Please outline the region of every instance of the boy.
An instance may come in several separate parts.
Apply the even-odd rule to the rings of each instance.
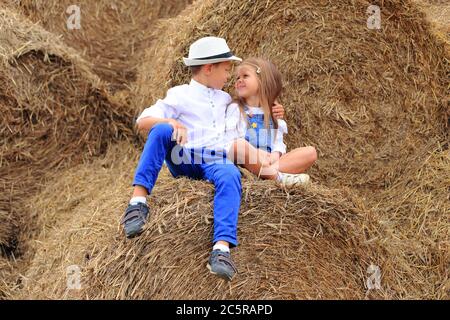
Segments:
[[[146,202],[146,196],[151,194],[164,160],[173,177],[186,176],[191,178],[208,180],[215,185],[214,210],[214,247],[209,259],[208,268],[211,272],[227,280],[231,280],[237,270],[230,256],[230,247],[237,246],[237,225],[241,196],[241,177],[238,168],[223,156],[220,161],[192,161],[189,156],[192,152],[197,155],[205,153],[210,154],[210,150],[224,150],[223,134],[225,127],[225,111],[232,98],[222,90],[229,78],[233,61],[243,61],[231,53],[224,39],[213,37],[205,37],[191,44],[188,58],[184,58],[185,65],[192,68],[193,77],[190,83],[169,89],[165,100],[160,100],[153,106],[144,110],[137,120],[138,129],[142,131],[150,130],[148,137],[135,174],[133,195],[122,221],[126,236],[130,238],[140,234],[150,212]]]

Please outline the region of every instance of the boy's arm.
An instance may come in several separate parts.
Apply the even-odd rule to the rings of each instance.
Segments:
[[[270,155],[270,163],[272,164],[278,161],[282,155],[286,153],[286,145],[284,144],[283,137],[284,134],[287,133],[287,126],[284,120],[282,120],[284,116],[284,108],[276,99],[272,108],[272,112],[275,119],[278,120],[279,127],[276,139],[275,139],[272,153]]]
[[[282,119],[284,118],[284,114],[285,112],[284,107],[275,100],[274,104],[272,107],[272,111],[274,118],[278,120],[278,119]]]
[[[176,140],[179,145],[183,146],[187,141],[187,128],[179,122],[174,119],[168,118],[164,118],[146,117],[142,119],[136,124],[141,135],[146,136],[150,130],[153,126],[159,123],[167,123],[173,127],[174,131],[173,136]]]
[[[177,104],[177,98],[176,93],[173,89],[169,89],[166,98],[162,100],[158,100],[154,105],[149,108],[146,108],[141,114],[136,121],[136,126],[140,134],[145,135],[153,128],[153,126],[159,123],[169,123],[174,129],[174,135],[176,138],[178,143],[183,145],[187,140],[187,130],[184,125],[175,120],[179,115]]]
[[[149,131],[153,126],[159,123],[168,123],[172,120],[174,120],[175,119],[167,118],[159,118],[148,116],[143,118],[142,118],[136,123],[137,129],[141,132]]]

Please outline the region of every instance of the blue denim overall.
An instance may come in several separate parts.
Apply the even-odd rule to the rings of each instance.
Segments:
[[[271,119],[269,120],[270,125],[270,129],[266,129],[264,122],[264,114],[256,114],[252,116],[247,115],[248,124],[248,128],[246,132],[245,139],[256,148],[261,149],[270,153],[271,153],[273,144],[272,136],[273,128],[273,123]]]

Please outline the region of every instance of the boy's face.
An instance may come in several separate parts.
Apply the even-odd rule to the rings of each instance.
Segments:
[[[228,81],[231,75],[232,63],[231,61],[226,61],[216,64],[210,65],[210,67],[208,78],[208,85],[211,87],[215,89],[222,90],[225,85]]]

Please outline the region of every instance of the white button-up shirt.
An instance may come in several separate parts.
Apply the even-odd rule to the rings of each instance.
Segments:
[[[138,118],[137,122],[146,117],[167,118],[171,118],[177,120],[187,128],[188,138],[185,148],[200,148],[204,147],[213,150],[227,150],[230,144],[225,135],[225,115],[227,106],[231,103],[231,98],[229,94],[223,91],[209,88],[192,79],[189,85],[186,84],[174,87],[168,90],[166,97],[162,100],[158,100],[154,105],[144,110]]]

